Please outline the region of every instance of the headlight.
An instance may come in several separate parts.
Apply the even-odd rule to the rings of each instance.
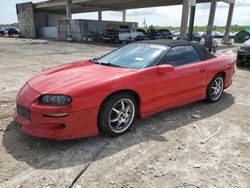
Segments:
[[[39,103],[42,104],[57,106],[63,106],[68,105],[72,102],[72,98],[70,96],[60,95],[42,95],[39,99]]]

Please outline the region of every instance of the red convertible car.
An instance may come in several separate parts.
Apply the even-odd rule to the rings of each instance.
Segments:
[[[34,75],[20,90],[17,96],[17,108],[14,120],[21,125],[21,129],[24,133],[38,137],[63,140],[94,136],[101,132],[110,136],[118,136],[128,131],[137,117],[143,118],[167,109],[174,108],[197,101],[205,99],[212,103],[217,102],[222,96],[224,89],[228,88],[232,83],[232,78],[235,71],[235,58],[224,55],[218,56],[210,54],[202,45],[185,41],[163,40],[155,40],[129,44],[106,55],[96,59],[68,64],[53,68]]]

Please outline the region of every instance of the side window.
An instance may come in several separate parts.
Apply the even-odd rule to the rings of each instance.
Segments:
[[[166,53],[161,62],[161,64],[169,64],[175,66],[179,66],[187,64],[195,63],[200,61],[200,58],[198,53],[193,47],[189,46],[177,46],[179,47],[174,47],[172,48]]]

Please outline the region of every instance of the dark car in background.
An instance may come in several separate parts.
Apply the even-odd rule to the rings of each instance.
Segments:
[[[102,37],[102,40],[108,43],[109,42],[115,42],[115,40],[117,40],[119,34],[119,30],[113,29],[107,29],[105,33]]]
[[[170,30],[166,29],[159,29],[158,32],[162,34],[164,40],[165,39],[173,39],[173,35]]]
[[[14,35],[18,35],[19,33],[20,32],[16,29],[14,28],[3,28],[1,29],[0,30],[0,35],[9,36],[10,37]]]
[[[195,31],[194,33],[193,31],[192,41],[202,42],[201,41],[202,38],[199,32]]]
[[[161,33],[159,32],[158,31],[158,30],[153,29],[149,29],[147,32],[147,37],[148,35],[149,39],[154,40],[159,39],[163,39],[163,37]]]
[[[0,35],[4,35],[4,29],[6,28],[0,28]]]
[[[10,36],[19,34],[18,30],[13,28],[8,28],[6,29],[5,30],[5,35]]]
[[[173,39],[173,35],[169,30],[165,29],[158,29],[160,30],[153,29],[149,29],[147,32],[147,34],[148,38],[152,40],[161,39]]]
[[[249,63],[250,61],[250,39],[248,39],[245,43],[241,45],[238,51],[237,58],[237,66],[240,67],[245,65],[245,63]]]
[[[141,33],[144,35],[138,35],[135,39],[135,41],[141,41],[146,40],[150,40],[150,39],[147,33],[144,29],[136,29],[136,31]]]
[[[200,43],[202,39],[202,38],[199,32],[195,31],[195,33],[194,31],[191,39],[189,39],[188,33],[186,36],[185,40],[191,41],[195,41]],[[177,40],[180,40],[180,37],[178,37]]]

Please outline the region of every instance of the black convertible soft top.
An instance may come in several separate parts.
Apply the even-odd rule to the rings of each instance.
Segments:
[[[158,40],[152,40],[142,41],[139,43],[145,43],[149,44],[162,45],[169,47],[185,46],[192,46],[199,54],[201,61],[203,61],[214,58],[215,56],[207,51],[207,49],[199,43],[197,42],[189,42],[185,40],[172,40],[164,39],[160,39]]]

